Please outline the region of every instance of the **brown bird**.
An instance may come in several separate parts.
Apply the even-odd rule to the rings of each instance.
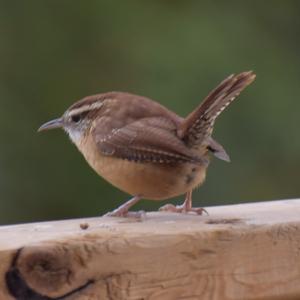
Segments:
[[[157,102],[141,96],[120,92],[111,92],[89,96],[75,103],[59,118],[46,123],[40,127],[38,131],[56,128],[63,128],[67,133],[90,165],[97,173],[119,189],[130,194],[133,198],[109,214],[111,216],[124,216],[128,214],[128,209],[142,198],[156,200],[163,200],[183,194],[187,194],[184,203],[179,206],[168,204],[162,207],[161,210],[177,212],[193,212],[201,214],[204,209],[192,207],[192,190],[203,183],[209,163],[209,152],[222,160],[229,161],[229,157],[222,146],[212,138],[213,126],[218,115],[237,97],[241,91],[255,79],[255,74],[251,72],[244,72],[237,75],[231,75],[218,85],[204,100],[196,109],[185,118],[180,117]]]

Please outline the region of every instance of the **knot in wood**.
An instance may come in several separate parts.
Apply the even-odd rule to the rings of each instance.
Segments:
[[[43,294],[48,294],[49,292],[58,291],[66,287],[66,283],[70,283],[72,279],[73,273],[69,256],[67,252],[61,247],[49,247],[45,248],[41,247],[28,247],[23,250],[19,258],[18,267],[22,276],[31,287]]]

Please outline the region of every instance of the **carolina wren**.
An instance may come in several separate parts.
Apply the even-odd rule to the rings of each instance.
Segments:
[[[186,193],[185,202],[179,206],[168,204],[160,209],[177,212],[194,212],[201,214],[204,209],[192,207],[192,191],[204,181],[210,153],[222,160],[229,161],[229,157],[222,146],[212,138],[213,126],[218,115],[237,97],[241,91],[255,79],[255,75],[252,71],[230,76],[220,83],[204,100],[196,109],[184,119],[153,100],[141,96],[120,92],[111,92],[89,96],[75,103],[65,111],[62,117],[48,122],[41,126],[38,131],[63,127],[91,167],[101,176],[118,188],[132,195],[133,198],[109,214],[111,216],[123,216],[127,215],[129,208],[143,198],[155,200],[162,200]]]

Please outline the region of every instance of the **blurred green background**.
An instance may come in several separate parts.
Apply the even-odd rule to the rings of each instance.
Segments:
[[[53,131],[38,135],[36,129],[44,122],[61,115],[68,106],[83,96],[113,90],[127,91],[147,96],[156,100],[183,116],[196,107],[209,91],[230,73],[251,70],[257,72],[257,78],[216,122],[214,136],[227,150],[233,160],[230,164],[214,159],[211,164],[205,185],[194,193],[194,204],[203,206],[298,197],[300,193],[299,175],[300,161],[299,117],[300,113],[300,1],[104,1],[98,0],[82,1],[61,0],[31,1],[6,1],[0,0],[0,101],[1,105],[0,114],[0,224],[100,215],[116,207],[130,197],[111,186],[92,171],[63,131]],[[135,209],[156,209],[167,202],[154,202],[144,200]],[[173,203],[182,202],[182,198],[173,199]]]

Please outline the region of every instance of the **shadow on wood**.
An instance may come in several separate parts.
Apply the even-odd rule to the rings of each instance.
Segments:
[[[300,299],[300,200],[281,201],[214,207],[208,209],[210,216],[203,216],[157,213],[147,213],[146,218],[142,220],[113,218],[97,218],[28,224],[11,226],[2,226],[0,230],[0,299],[37,300],[63,299],[74,300],[99,300],[178,299],[220,299],[224,300],[253,299]]]

